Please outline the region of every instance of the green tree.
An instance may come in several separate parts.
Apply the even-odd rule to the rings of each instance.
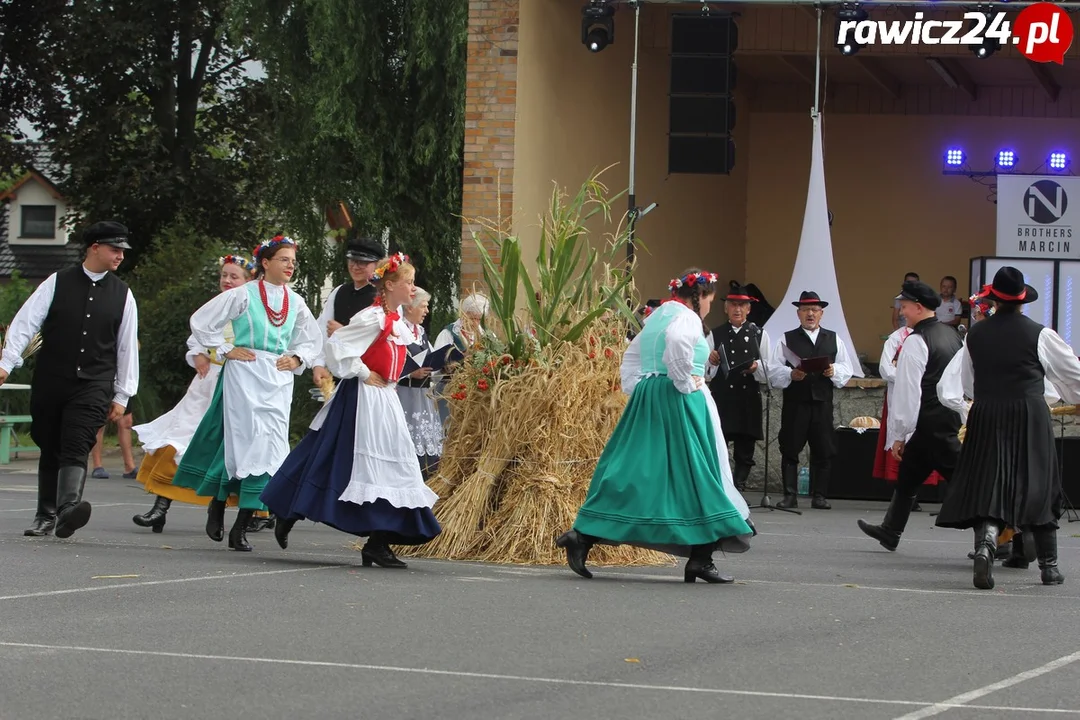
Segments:
[[[77,220],[119,219],[132,229],[133,263],[158,233],[181,216],[188,218],[195,233],[228,240],[249,248],[270,230],[266,202],[273,134],[270,99],[265,83],[244,70],[252,55],[244,34],[225,23],[230,0],[89,0],[61,4],[59,19],[48,28],[51,68],[58,93],[44,94],[30,115],[55,157],[70,173],[61,185],[76,205]]]
[[[404,249],[418,266],[418,283],[431,291],[443,313],[450,305],[460,269],[460,220],[468,0],[233,0],[235,24],[250,31],[254,51],[266,65],[276,109],[282,120],[277,126],[280,154],[275,198],[306,242],[300,274],[309,287],[321,285],[327,274],[342,274],[341,256],[321,243],[325,208],[342,200],[354,211],[358,232],[378,235],[389,227],[392,250]]]

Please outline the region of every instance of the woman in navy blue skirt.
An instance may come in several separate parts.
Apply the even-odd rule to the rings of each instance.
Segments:
[[[442,531],[431,510],[438,496],[425,485],[404,413],[394,386],[404,366],[407,347],[416,340],[397,312],[400,306],[409,302],[414,291],[414,269],[400,253],[379,263],[374,274],[379,294],[377,303],[355,315],[349,324],[337,330],[324,346],[328,370],[343,380],[312,423],[310,433],[296,446],[260,497],[278,519],[274,535],[283,550],[288,544],[288,534],[297,521],[305,518],[369,540],[362,550],[362,564],[391,568],[408,567],[392,552],[390,545],[419,545],[431,540]]]

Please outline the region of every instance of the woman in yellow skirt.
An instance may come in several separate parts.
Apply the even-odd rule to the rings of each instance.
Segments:
[[[136,479],[155,497],[154,504],[148,512],[133,517],[134,523],[141,527],[149,527],[156,533],[162,532],[171,503],[177,501],[195,505],[208,506],[209,498],[197,496],[191,489],[174,486],[172,482],[178,465],[194,433],[211,402],[223,361],[216,357],[215,351],[197,347],[193,337],[189,337],[186,359],[197,372],[185,395],[173,409],[151,422],[133,428],[143,446],[145,455]],[[255,264],[248,258],[237,255],[228,255],[220,259],[219,290],[223,292],[250,282]],[[228,502],[235,506],[236,498],[230,498]],[[226,328],[226,337],[231,338],[231,332]]]

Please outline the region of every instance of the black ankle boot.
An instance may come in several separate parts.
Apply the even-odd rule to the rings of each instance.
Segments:
[[[914,502],[914,498],[902,495],[895,489],[892,498],[881,525],[872,525],[862,520],[857,521],[860,529],[869,536],[879,541],[881,545],[891,552],[896,550],[911,513]]]
[[[393,552],[383,537],[378,533],[372,533],[361,552],[363,567],[369,567],[373,564],[385,568],[407,568],[407,564],[399,559]]]
[[[783,461],[781,470],[783,489],[783,498],[780,502],[776,503],[776,507],[781,508],[798,508],[798,467],[797,463],[791,463]]]
[[[235,522],[230,531],[228,543],[229,548],[235,550],[245,552],[250,552],[254,548],[246,541],[246,530],[251,519],[254,511],[249,509],[240,509]]]
[[[979,589],[992,589],[995,585],[992,569],[997,547],[997,539],[1001,531],[1001,524],[996,521],[986,521],[977,531],[979,544],[975,552],[973,572],[973,586]]]
[[[141,515],[135,515],[132,522],[141,527],[150,527],[154,533],[161,533],[166,523],[166,514],[171,505],[171,500],[160,496],[156,496],[152,508],[147,512]]]
[[[86,478],[86,468],[74,466],[69,466],[59,469],[58,476],[57,503],[58,507],[57,519],[54,534],[58,538],[66,538],[71,536],[74,532],[87,524],[91,515],[91,506],[89,502],[81,500]]]
[[[590,579],[594,576],[586,567],[587,558],[593,542],[589,537],[572,529],[559,537],[556,541],[557,547],[565,548],[566,552],[568,565],[575,573],[584,578]]]
[[[291,530],[297,521],[297,519],[278,519],[274,528],[274,535],[277,542],[282,549],[287,549],[288,545],[288,536]]]
[[[714,545],[698,545],[692,548],[690,557],[684,569],[684,583],[694,583],[698,578],[708,583],[713,584],[733,583],[734,579],[731,575],[721,575],[713,563],[712,556]]]
[[[1046,526],[1034,529],[1033,535],[1039,567],[1041,571],[1041,582],[1045,585],[1063,584],[1065,579],[1057,567],[1058,546],[1057,542],[1056,529]]]
[[[206,525],[206,532],[209,538],[216,542],[221,542],[224,537],[224,517],[226,506],[226,502],[215,498],[210,503],[207,511],[208,517]]]

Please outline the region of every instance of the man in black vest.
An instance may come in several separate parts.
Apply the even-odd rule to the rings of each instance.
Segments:
[[[885,444],[900,463],[896,487],[882,523],[874,526],[859,519],[859,528],[890,551],[895,551],[914,505],[919,487],[934,470],[948,481],[952,477],[960,451],[958,434],[961,423],[960,415],[939,402],[937,386],[945,370],[964,344],[955,329],[938,321],[935,312],[941,301],[934,289],[920,281],[906,281],[900,295],[900,312],[912,332],[905,340],[897,360],[895,381],[891,394]]]
[[[734,466],[733,478],[736,489],[743,491],[753,467],[756,442],[764,438],[762,430],[762,401],[759,383],[765,381],[765,370],[771,345],[769,337],[762,328],[747,322],[752,302],[758,302],[744,287],[733,284],[726,297],[724,308],[729,321],[712,330],[708,337],[710,356],[706,376],[721,419],[721,426],[725,439],[733,443]],[[725,372],[722,359],[733,372]]]
[[[815,291],[803,291],[798,301],[792,302],[798,309],[800,328],[784,333],[773,352],[775,360],[768,369],[771,385],[783,389],[783,403],[778,441],[781,453],[784,496],[777,508],[798,508],[798,457],[808,442],[810,447],[810,490],[813,496],[811,507],[818,509],[831,509],[827,497],[831,468],[831,459],[835,454],[833,387],[843,387],[852,376],[853,372],[846,344],[834,332],[820,327],[820,320],[828,303],[821,300]]]
[[[317,322],[329,338],[336,330],[348,324],[355,314],[374,304],[377,292],[376,287],[369,281],[377,263],[385,256],[382,246],[373,239],[361,237],[348,241],[346,256],[351,282],[340,285],[332,290],[327,298]],[[331,375],[320,357],[313,368],[313,380],[318,387]]]
[[[97,431],[108,421],[118,421],[138,387],[137,305],[128,287],[114,273],[124,259],[124,250],[129,249],[127,227],[107,220],[88,227],[82,237],[86,249],[84,263],[50,275],[25,302],[11,323],[0,363],[0,384],[7,380],[10,371],[22,365],[22,353],[36,333],[42,334],[31,389],[31,436],[40,449],[38,503],[35,519],[25,536],[42,536],[52,532],[59,538],[67,538],[89,521],[92,506],[82,499],[89,454],[95,443]]]

